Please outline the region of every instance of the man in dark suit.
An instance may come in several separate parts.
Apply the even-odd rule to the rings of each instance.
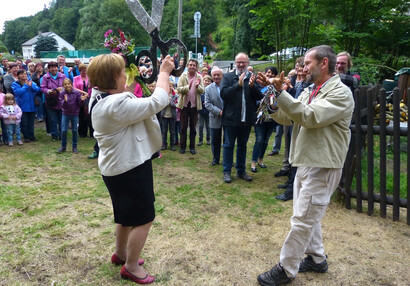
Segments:
[[[211,146],[213,155],[213,159],[211,165],[215,165],[219,164],[220,158],[221,141],[222,133],[222,127],[221,122],[222,116],[223,102],[220,96],[220,85],[223,75],[223,71],[215,65],[211,72],[213,83],[205,88],[205,106],[209,113],[209,124],[211,131]]]
[[[221,85],[221,97],[224,102],[222,117],[222,125],[224,128],[225,142],[223,152],[223,180],[227,183],[231,183],[231,170],[233,162],[233,154],[236,141],[236,164],[237,176],[242,179],[248,181],[252,181],[252,177],[247,174],[245,170],[246,156],[246,148],[251,128],[254,124],[256,120],[256,112],[257,108],[256,101],[262,99],[262,95],[257,85],[255,75],[248,71],[249,59],[247,54],[243,53],[238,53],[235,58],[236,69],[231,72],[226,74],[223,79]]]

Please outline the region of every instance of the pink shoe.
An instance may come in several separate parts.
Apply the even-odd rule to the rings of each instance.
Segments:
[[[134,275],[127,270],[124,265],[121,269],[120,274],[122,278],[129,279],[139,284],[149,284],[154,282],[156,278],[147,274],[146,275],[144,278],[140,278]]]
[[[116,265],[124,265],[126,261],[125,261],[121,259],[114,253],[111,258],[111,262]],[[138,259],[138,263],[139,265],[143,265],[145,262],[145,260],[143,259]]]

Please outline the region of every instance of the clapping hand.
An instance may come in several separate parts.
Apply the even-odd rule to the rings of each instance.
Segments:
[[[256,78],[254,74],[252,74],[249,81],[249,86],[251,89],[254,85]]]
[[[273,85],[278,92],[282,91],[282,86],[284,82],[284,72],[282,71],[279,78],[275,77],[276,78],[270,78],[266,77],[266,75],[260,72],[258,74],[257,78],[257,82],[263,86],[272,85]]]

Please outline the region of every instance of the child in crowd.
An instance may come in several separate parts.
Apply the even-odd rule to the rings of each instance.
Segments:
[[[161,127],[162,135],[162,146],[161,150],[167,149],[167,143],[168,127],[170,134],[170,148],[172,151],[176,151],[175,144],[175,129],[176,109],[176,105],[178,101],[178,96],[173,89],[174,84],[170,79],[169,84],[170,89],[169,98],[169,104],[166,108],[161,111],[161,121],[162,129]]]
[[[206,141],[207,145],[210,145],[210,138],[209,117],[209,112],[205,107],[205,94],[201,94],[202,108],[202,109],[198,111],[199,119],[198,121],[199,125],[199,129],[198,127],[199,133],[199,141],[197,145],[199,146],[203,145],[203,137],[204,125],[206,128]],[[212,83],[212,77],[207,74],[203,76],[204,88],[206,87]]]
[[[18,145],[23,145],[21,138],[20,128],[20,124],[22,115],[22,111],[18,105],[17,105],[14,97],[11,93],[7,93],[4,97],[3,104],[0,109],[0,115],[3,119],[7,129],[8,139],[8,146],[11,147],[13,146],[13,134],[15,133],[18,141]]]
[[[60,94],[60,99],[62,110],[62,146],[59,148],[58,153],[66,152],[67,140],[67,135],[69,122],[71,121],[72,133],[72,149],[73,153],[78,153],[77,145],[78,139],[78,124],[80,107],[83,105],[85,100],[88,96],[87,92],[76,89],[74,89],[71,80],[65,77],[63,84],[64,90]]]

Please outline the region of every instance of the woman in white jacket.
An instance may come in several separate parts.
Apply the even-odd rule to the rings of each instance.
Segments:
[[[144,263],[144,259],[139,259],[140,253],[145,243],[150,228],[155,217],[152,167],[151,160],[161,148],[161,134],[160,127],[155,115],[168,105],[169,81],[169,75],[174,67],[173,59],[168,56],[164,59],[159,74],[155,91],[151,97],[143,98],[138,98],[129,92],[125,92],[126,75],[124,58],[117,54],[106,54],[95,57],[88,67],[87,72],[90,83],[93,88],[90,103],[91,114],[94,131],[94,136],[97,140],[100,150],[98,162],[103,179],[110,193],[114,211],[114,218],[116,225],[116,249],[110,261],[115,264],[124,264],[120,273],[123,278],[130,279],[139,284],[148,284],[153,282],[155,278],[147,274],[140,266]]]

